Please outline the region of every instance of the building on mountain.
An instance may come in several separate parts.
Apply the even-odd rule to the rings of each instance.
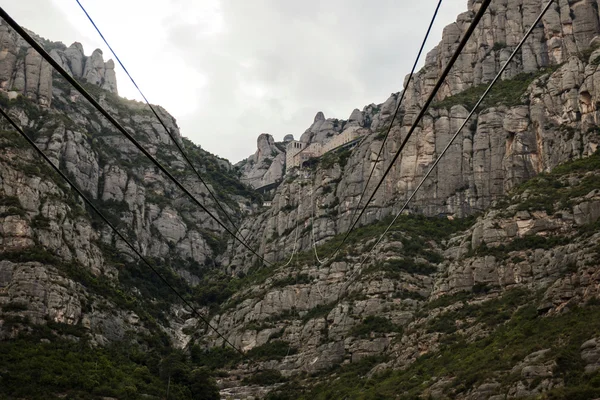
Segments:
[[[299,167],[306,161],[312,158],[318,158],[327,153],[340,147],[348,144],[357,140],[360,135],[358,129],[349,129],[335,136],[323,145],[321,143],[315,142],[309,144],[302,142],[294,141],[289,142],[286,148],[286,167],[287,171],[291,170],[292,168]]]
[[[324,154],[337,148],[345,145],[356,140],[360,136],[357,129],[348,129],[340,134],[333,137],[333,138],[323,145],[322,154]]]
[[[320,157],[323,153],[323,147],[319,142],[311,143],[299,152],[295,154],[292,158],[292,167],[301,167],[302,163],[312,158],[316,158]]]
[[[296,155],[306,147],[307,143],[302,142],[294,140],[288,142],[286,148],[286,169],[288,172],[291,168],[299,166],[294,164],[294,156]]]

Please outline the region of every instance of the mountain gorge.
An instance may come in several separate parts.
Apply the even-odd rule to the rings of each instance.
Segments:
[[[426,57],[425,65],[408,84],[398,117],[392,121],[401,93],[353,111],[346,121],[318,114],[305,133],[293,133],[303,145],[322,144],[350,130],[359,137],[354,146],[337,148],[294,168],[287,164],[289,137],[278,143],[268,134],[259,135],[256,153],[235,166],[182,138],[174,118],[159,106],[155,106],[247,243],[271,264],[263,263],[191,201],[3,22],[0,26],[0,105],[111,221],[206,320],[199,318],[175,296],[36,154],[3,119],[0,125],[0,393],[7,398],[268,398],[272,399],[333,398],[583,399],[600,397],[600,166],[597,104],[600,98],[600,17],[597,0],[556,1],[518,55],[403,215],[398,218],[380,244],[375,244],[539,13],[543,4],[532,0],[494,0],[433,103],[348,240],[342,244],[364,189],[371,194],[482,2],[469,0],[468,10],[444,30],[442,40]],[[145,104],[119,98],[113,63],[96,50],[88,57],[77,42],[69,47],[36,36],[36,40],[211,212],[225,222],[225,214],[188,166],[169,136]],[[391,129],[379,162],[376,158],[390,123]],[[262,196],[251,188],[269,187]]]

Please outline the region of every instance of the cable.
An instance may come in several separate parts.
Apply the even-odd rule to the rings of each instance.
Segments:
[[[137,90],[151,110],[154,115],[165,130],[197,177],[207,190],[212,198],[236,231],[244,240],[246,240],[241,233],[239,227],[234,223],[232,219],[216,197],[210,188],[201,176],[188,157],[184,150],[174,136],[171,131],[166,125],[153,106],[148,100],[126,68],[108,42],[94,21],[79,0],[75,0],[78,4],[96,30],[115,58]]]
[[[552,4],[555,0],[550,0],[541,12],[509,57],[487,88],[464,121],[432,165],[413,192],[409,197],[395,217],[378,239],[376,243],[372,247],[370,251],[365,254],[358,267],[349,278],[349,282],[353,276],[362,266],[373,250],[379,245],[383,238],[391,228],[422,186],[427,179],[458,136],[469,120],[473,115],[494,86],[525,42]]]
[[[0,16],[31,46],[55,69],[84,97],[112,124],[132,143],[162,172],[198,206],[220,225],[223,229],[243,245],[247,249],[256,256],[264,263],[269,266],[273,264],[266,260],[235,234],[222,222],[200,202],[158,161],[145,149],[141,145],[138,141],[97,102],[77,81],[71,76],[19,25],[10,17],[2,7],[0,7]]]
[[[311,203],[312,219],[311,224],[312,226],[311,233],[315,257],[317,261],[320,265],[323,265],[328,260],[321,260],[318,255],[317,249],[314,229],[315,219],[314,208],[316,203],[314,201],[314,183],[311,189]]]
[[[226,343],[243,356],[246,357],[245,353],[236,347],[215,328],[211,325],[209,321],[192,306],[156,269],[133,245],[102,213],[64,173],[56,166],[36,144],[33,140],[29,138],[21,128],[7,113],[4,109],[0,107],[0,113],[18,132],[37,152],[52,168],[55,172],[59,174],[67,183],[97,214],[114,232],[155,274],[192,312],[218,335]]]
[[[443,0],[439,0],[423,40],[403,91],[399,100],[387,131],[384,137],[375,162],[363,189],[356,207],[353,212],[350,219],[351,225],[359,208],[378,163],[388,137],[390,133],[406,93],[406,90],[412,79],[416,68],[421,56],[434,23]],[[321,261],[317,253],[316,244],[314,237],[314,227],[313,229],[313,243],[315,256],[320,265],[322,265],[326,262],[335,257],[341,248],[343,242],[336,248],[331,257]],[[313,221],[314,219],[314,208],[313,210]]]
[[[288,266],[292,261],[296,252],[297,243],[298,235],[299,230],[298,221],[300,214],[300,197],[298,194],[298,209],[295,224],[296,230],[294,242],[293,249],[291,256],[287,263],[279,267],[278,269],[280,269]],[[299,193],[299,185],[297,185],[297,193]]]
[[[425,103],[400,146],[373,192],[357,218],[351,226],[336,251],[337,252],[344,244],[364,213],[396,161],[422,118],[435,97],[444,81],[475,29],[492,0],[483,0],[478,11],[454,53],[452,57],[449,61]]]
[[[379,161],[387,139],[392,129],[393,125],[405,96],[408,87],[413,77],[416,68],[421,56],[434,23],[443,0],[439,0],[422,43],[415,60],[403,91],[397,105],[388,129],[384,137],[376,159],[363,189],[356,207],[354,210],[350,220],[351,224],[353,222],[367,189]],[[337,248],[332,257],[334,257],[339,250],[341,246]]]

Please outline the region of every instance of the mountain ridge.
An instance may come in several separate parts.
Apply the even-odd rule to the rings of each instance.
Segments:
[[[0,335],[0,393],[10,398],[162,398],[170,390],[170,398],[431,398],[483,399],[532,398],[591,398],[600,396],[600,328],[598,321],[600,186],[598,156],[597,92],[600,24],[597,1],[560,2],[534,31],[533,38],[440,166],[440,171],[418,196],[408,215],[402,215],[377,249],[371,249],[401,201],[405,199],[497,69],[541,7],[539,2],[510,0],[494,3],[454,71],[361,222],[335,259],[329,259],[342,239],[399,98],[395,93],[383,103],[353,111],[348,121],[329,119],[319,113],[299,141],[321,141],[359,125],[365,136],[355,147],[332,151],[299,170],[283,171],[284,154],[272,137],[262,134],[250,169],[213,156],[181,136],[175,120],[161,107],[159,112],[241,230],[240,234],[274,266],[265,266],[233,242],[207,214],[197,209],[96,111],[28,50],[4,24],[0,25],[0,46],[15,56],[0,60],[0,104],[160,271],[246,358],[242,357],[202,321],[195,318],[160,280],[150,274],[116,238],[2,121],[0,137]],[[118,98],[116,83],[107,85],[107,64],[96,55],[88,76],[74,67],[63,45],[54,52],[115,117],[215,214],[222,217],[213,200],[187,169],[182,157],[142,103]],[[410,86],[374,177],[378,178],[479,4],[469,0],[469,10],[449,26]],[[282,180],[267,202],[242,181],[261,183]],[[11,88],[21,75],[34,78]]]

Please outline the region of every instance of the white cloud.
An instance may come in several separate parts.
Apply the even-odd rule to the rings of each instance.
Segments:
[[[150,101],[165,106],[178,120],[183,134],[213,153],[237,161],[254,152],[257,135],[263,132],[272,133],[278,141],[289,132],[298,137],[310,124],[317,111],[324,111],[327,117],[347,118],[352,110],[373,102],[382,102],[393,92],[400,90],[405,76],[409,71],[436,4],[435,0],[426,2],[347,0],[308,0],[302,1],[262,0],[204,0],[200,3],[189,0],[107,0],[103,1],[81,0]],[[74,41],[82,42],[88,54],[99,46],[107,59],[110,54],[75,1],[53,0],[25,0],[4,7],[20,24],[51,40],[59,40],[69,44]],[[466,0],[445,0],[427,48],[431,48],[440,40],[442,28],[455,20],[457,14],[466,9]],[[119,91],[123,96],[140,99],[123,73],[118,72]]]

